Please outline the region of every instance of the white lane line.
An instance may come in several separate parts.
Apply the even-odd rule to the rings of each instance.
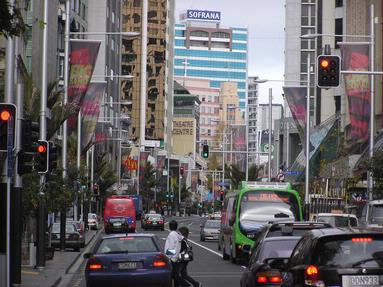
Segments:
[[[205,247],[205,246],[198,243],[190,239],[187,240],[198,246],[218,256],[222,258],[222,254],[219,253],[207,247]]]
[[[194,224],[192,223],[194,222],[192,222],[188,224],[189,227]]]

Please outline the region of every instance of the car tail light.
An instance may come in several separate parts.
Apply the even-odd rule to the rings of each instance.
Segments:
[[[149,224],[153,223],[150,221],[145,222],[148,224]]]
[[[373,240],[373,238],[369,237],[355,237],[357,238],[352,238],[352,242],[372,242]]]
[[[100,261],[96,258],[89,258],[87,264],[86,269],[89,270],[95,271],[96,270],[101,270],[103,267]]]
[[[164,267],[168,265],[168,261],[166,256],[162,254],[158,255],[154,258],[153,265],[155,267]]]
[[[320,287],[324,287],[325,285],[323,281],[319,279],[319,269],[314,265],[310,265],[306,267],[305,272],[305,285],[310,286]]]
[[[163,224],[163,221],[158,221],[159,224]]]
[[[256,275],[257,283],[262,284],[268,283],[269,284],[280,284],[282,281],[282,277],[280,272],[278,271],[262,271],[264,272],[260,272],[256,273]]]

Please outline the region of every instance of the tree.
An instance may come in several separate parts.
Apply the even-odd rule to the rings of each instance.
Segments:
[[[143,179],[141,183],[140,184],[140,190],[143,197],[144,203],[145,206],[145,203],[148,211],[150,207],[151,198],[155,199],[154,198],[153,193],[154,193],[153,189],[156,185],[156,177],[155,179],[156,170],[153,166],[148,160],[145,165],[143,175]]]
[[[225,178],[229,178],[231,182],[231,188],[234,189],[238,189],[241,184],[241,182],[245,180],[246,176],[244,172],[243,172],[235,165],[231,165],[229,166],[225,166]]]
[[[20,8],[14,7],[10,7],[8,0],[0,0],[0,35],[4,35],[6,38],[16,36],[18,36],[26,31],[27,26],[25,24],[22,17]]]
[[[380,197],[383,193],[383,150],[379,150],[374,152],[374,154],[372,158],[366,161],[367,170],[371,172],[373,179],[373,197],[376,198],[380,198]]]
[[[258,177],[259,179],[259,174],[262,169],[261,167],[256,165],[253,165],[249,167],[248,176],[248,180],[251,181],[257,181]]]

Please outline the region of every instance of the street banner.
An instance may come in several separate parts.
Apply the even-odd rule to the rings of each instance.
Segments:
[[[287,102],[291,112],[298,131],[299,136],[305,151],[306,143],[306,132],[305,132],[307,120],[306,121],[307,113],[306,109],[307,99],[307,87],[283,87],[285,98]],[[310,137],[310,152],[315,150]]]
[[[89,149],[92,144],[92,139],[95,133],[96,127],[100,112],[100,103],[104,94],[106,86],[106,82],[92,82],[89,86],[85,95],[81,108],[81,117],[82,121],[81,136],[81,149],[83,154]]]
[[[93,73],[101,41],[79,40],[71,40],[69,44],[70,44],[69,78],[68,89],[68,103],[72,104],[80,110]],[[77,118],[76,116],[71,116],[68,121],[68,125],[69,133],[75,129]]]
[[[368,140],[369,136],[370,106],[370,84],[369,75],[353,74],[344,74],[345,89],[348,99],[349,113],[351,125],[351,139],[362,142]],[[363,71],[369,71],[369,45],[356,45],[351,43],[349,44],[344,44],[340,45],[342,60],[342,70]]]
[[[159,155],[157,156],[156,165],[156,169],[162,174],[163,169],[165,168],[166,156],[164,155]]]
[[[139,179],[140,181],[140,185],[144,178],[144,174],[145,168],[148,158],[150,154],[150,152],[145,151],[141,151],[140,154],[139,171],[140,175]]]
[[[184,185],[186,184],[186,180],[188,176],[189,172],[188,171],[188,163],[181,163],[181,167],[183,168],[184,172],[182,181]]]
[[[246,152],[247,149],[246,144],[246,126],[244,125],[232,125],[231,127],[232,139],[233,141],[232,146],[232,150],[235,151],[239,151]],[[246,157],[246,153],[235,153],[235,152],[230,154],[230,158],[233,164],[237,166],[242,172],[245,172],[247,163]]]

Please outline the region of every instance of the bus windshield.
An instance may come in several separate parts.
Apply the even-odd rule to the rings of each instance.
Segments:
[[[300,213],[298,201],[294,194],[286,191],[256,190],[258,191],[250,191],[243,194],[240,207],[240,221],[266,222],[271,221],[283,221],[290,220],[295,221],[300,220]]]

